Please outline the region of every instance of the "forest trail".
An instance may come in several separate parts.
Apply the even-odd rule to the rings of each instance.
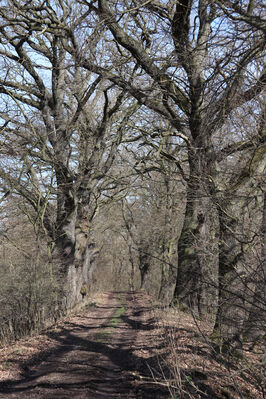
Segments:
[[[158,359],[156,354],[161,344],[161,338],[152,315],[152,307],[147,296],[143,293],[121,292],[107,292],[102,297],[101,302],[76,316],[70,318],[68,322],[50,332],[56,343],[54,348],[42,352],[34,362],[26,367],[24,376],[20,380],[0,382],[0,398],[55,399],[75,398],[80,399],[134,398],[157,399],[170,397],[167,389],[155,383],[151,377],[151,370],[158,368]]]

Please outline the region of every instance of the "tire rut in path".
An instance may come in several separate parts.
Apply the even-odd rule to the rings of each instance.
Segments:
[[[157,360],[155,353],[160,343],[156,327],[152,318],[150,304],[145,294],[126,292],[120,293],[108,292],[103,297],[103,301],[93,309],[89,309],[81,315],[74,317],[56,332],[51,333],[58,343],[56,348],[49,353],[40,355],[43,360],[29,369],[22,380],[0,384],[0,399],[9,398],[38,399],[63,399],[67,398],[86,399],[132,398],[155,399],[168,398],[169,394],[166,389],[152,383],[149,367],[156,368]],[[145,383],[137,377],[138,374],[145,375],[149,378]]]

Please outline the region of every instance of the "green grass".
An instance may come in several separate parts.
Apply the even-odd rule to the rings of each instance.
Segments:
[[[122,316],[126,311],[128,309],[124,306],[123,306],[117,310],[115,314],[115,317],[119,317]]]
[[[112,321],[110,322],[112,327],[115,327],[122,321],[121,316],[126,312],[126,308],[127,307],[123,306],[122,307],[118,309],[115,313],[114,317],[110,320]]]
[[[122,304],[124,305],[117,309],[114,315],[110,321],[110,326],[105,329],[97,334],[96,339],[97,342],[103,342],[110,337],[110,336],[114,331],[114,330],[122,320],[121,316],[126,312],[127,308],[124,303]]]

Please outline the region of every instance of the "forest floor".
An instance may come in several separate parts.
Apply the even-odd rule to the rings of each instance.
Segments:
[[[0,398],[44,399],[108,399],[114,398],[121,399],[206,398],[210,399],[263,398],[262,386],[263,380],[263,372],[262,355],[259,349],[251,353],[246,353],[243,359],[227,360],[214,354],[213,349],[208,340],[208,324],[197,320],[190,315],[176,310],[155,308],[152,299],[142,292],[107,292],[96,297],[93,304],[84,308],[78,314],[67,317],[39,334],[0,348]]]

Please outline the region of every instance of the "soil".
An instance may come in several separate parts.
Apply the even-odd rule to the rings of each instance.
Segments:
[[[104,399],[119,398],[154,399],[169,398],[169,390],[162,384],[156,383],[156,374],[160,367],[158,361],[158,353],[163,353],[162,340],[152,314],[152,307],[147,296],[143,293],[123,292],[108,292],[102,296],[101,301],[80,314],[70,318],[57,326],[45,332],[45,339],[50,341],[48,346],[34,354],[26,363],[22,356],[20,367],[23,371],[18,378],[6,380],[0,383],[0,398],[55,399],[75,398],[82,399]]]

